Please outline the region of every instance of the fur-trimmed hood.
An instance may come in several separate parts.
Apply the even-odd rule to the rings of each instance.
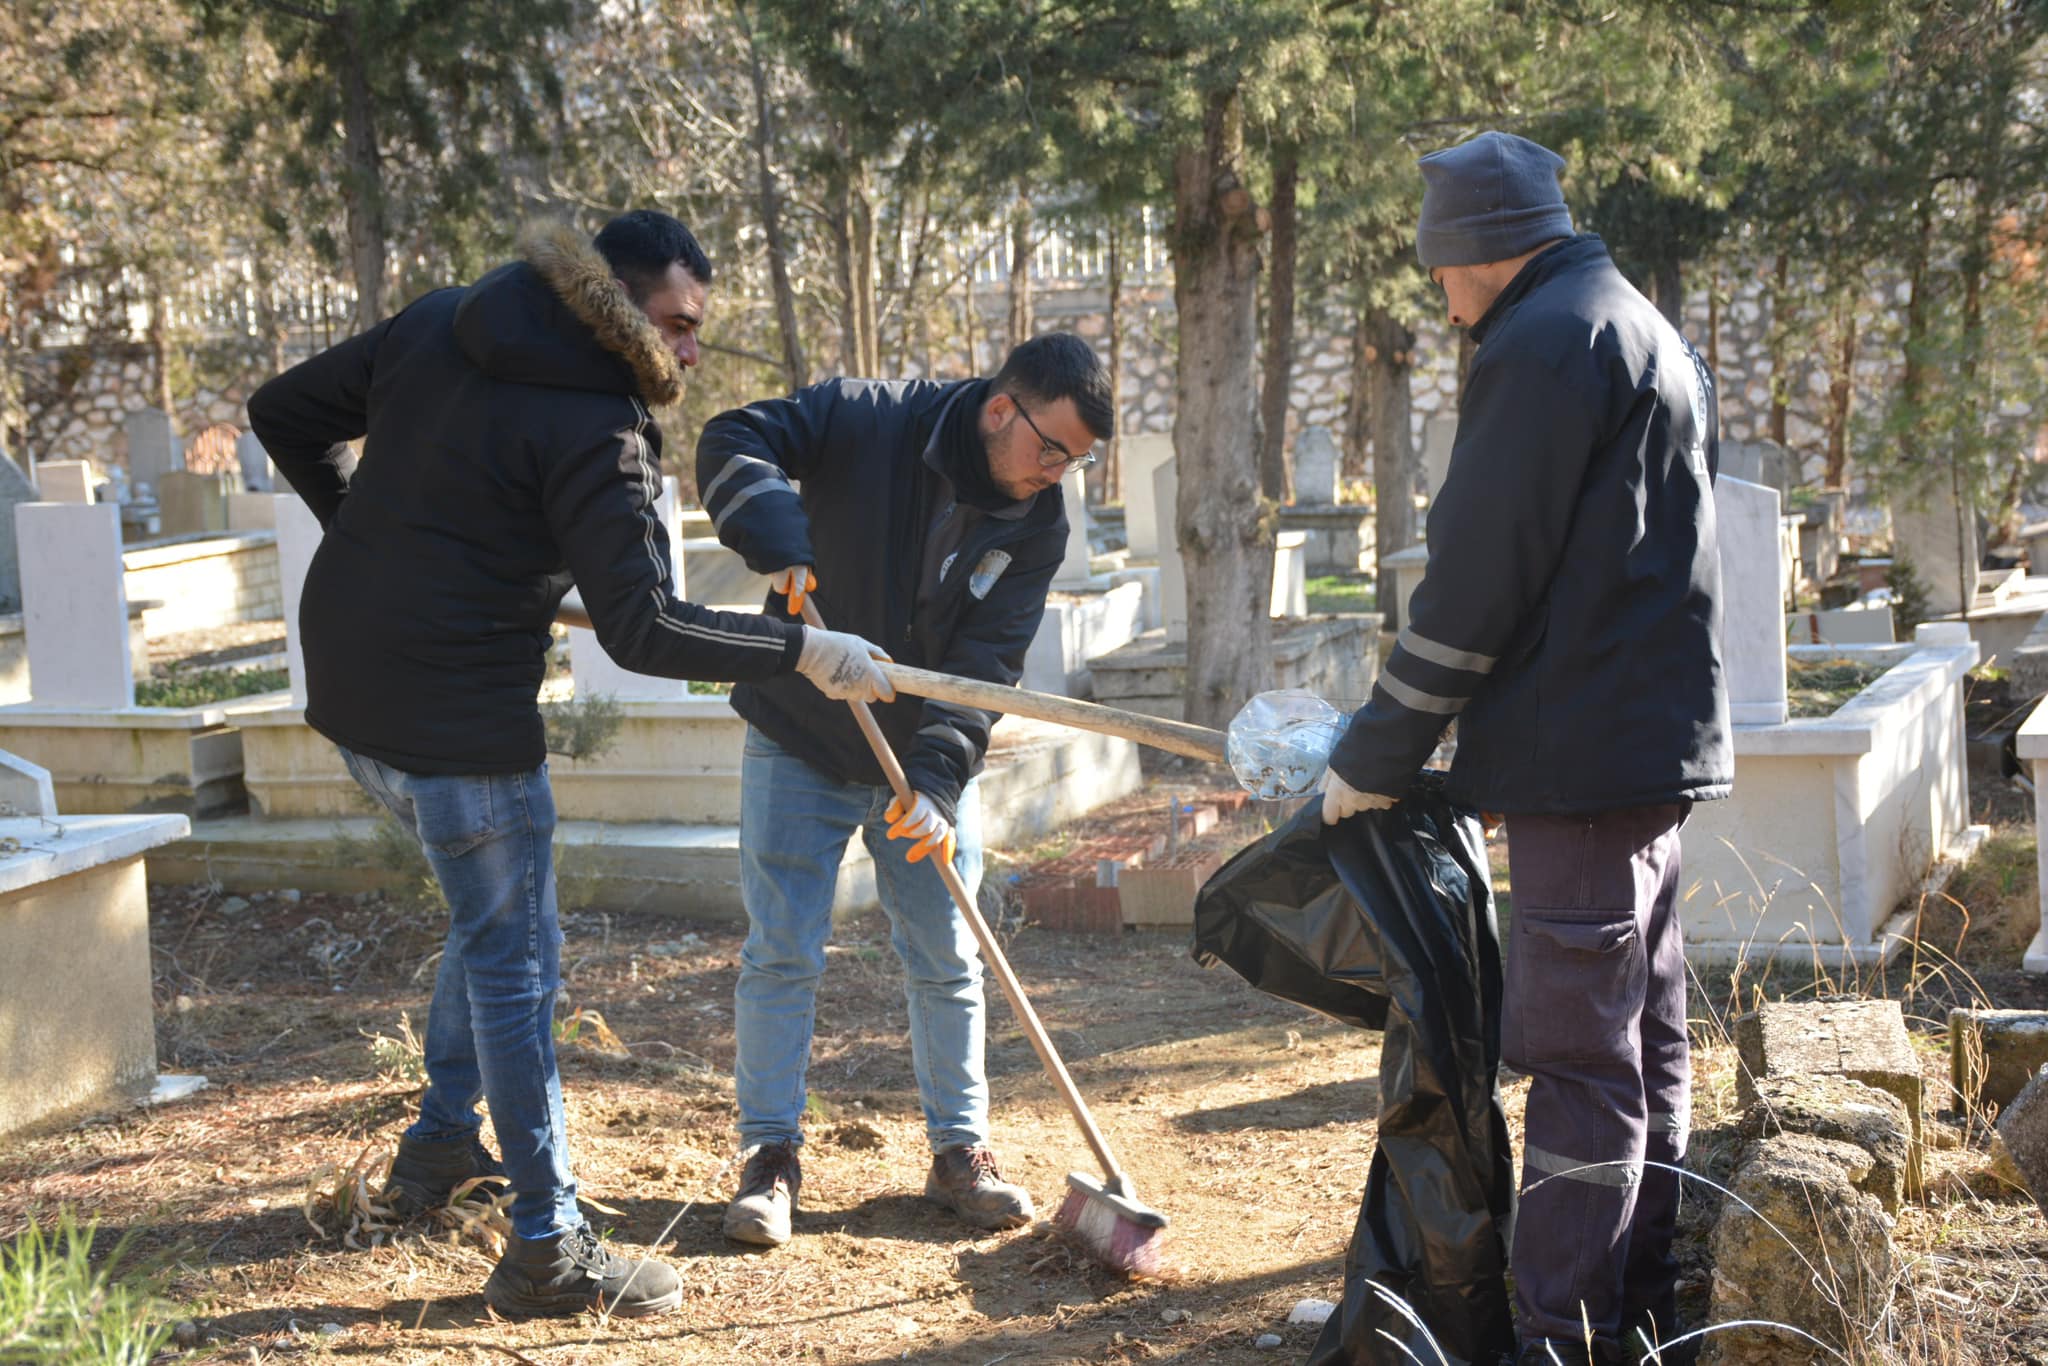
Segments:
[[[518,235],[521,260],[490,272],[468,288],[454,319],[458,340],[472,361],[493,377],[551,386],[636,394],[653,407],[678,402],[684,391],[683,370],[639,307],[634,304],[590,241],[563,224],[531,224]]]

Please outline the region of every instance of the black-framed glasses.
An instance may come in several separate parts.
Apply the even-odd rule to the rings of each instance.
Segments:
[[[1038,427],[1024,407],[1013,395],[1011,400],[1017,411],[1041,442],[1041,450],[1038,457],[1041,468],[1053,468],[1062,466],[1084,469],[1093,465],[1097,459],[1093,447],[1077,455],[1070,452],[1060,443],[1046,436]]]

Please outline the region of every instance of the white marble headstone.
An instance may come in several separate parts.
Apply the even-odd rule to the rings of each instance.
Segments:
[[[124,421],[128,447],[128,467],[132,485],[148,485],[152,494],[156,493],[163,474],[184,469],[182,445],[174,432],[168,414],[154,408],[144,408],[128,414]]]
[[[32,502],[14,508],[32,699],[38,706],[112,710],[134,706],[134,684],[118,510],[113,504],[67,504]]]
[[[304,709],[307,701],[303,647],[299,618],[305,578],[324,534],[314,514],[295,492],[272,494],[281,597],[287,632],[287,655],[293,707]]]
[[[1917,498],[1896,500],[1892,509],[1894,556],[1903,553],[1926,593],[1926,611],[1931,617],[1958,615],[1975,600],[1980,574],[1975,515],[1957,516],[1955,495],[1945,482],[1936,481]]]
[[[1181,642],[1187,639],[1188,609],[1185,566],[1177,541],[1177,461],[1169,460],[1155,467],[1152,477],[1153,500],[1160,517],[1161,546],[1159,555],[1161,615],[1168,641]]]
[[[1175,457],[1172,436],[1163,432],[1122,436],[1119,446],[1127,547],[1132,559],[1147,560],[1160,558],[1163,526],[1166,530],[1165,543],[1172,543],[1173,510],[1156,505],[1154,490],[1154,470]]]
[[[1325,506],[1337,503],[1337,486],[1340,452],[1329,428],[1319,425],[1311,425],[1303,428],[1297,437],[1294,449],[1294,502],[1298,505]]]
[[[90,503],[95,501],[95,475],[90,462],[81,460],[40,461],[35,470],[43,501],[66,503]]]
[[[1779,491],[1723,475],[1715,483],[1716,533],[1721,572],[1722,652],[1732,722],[1744,725],[1778,725],[1788,719],[1783,567],[1780,551]]]
[[[604,649],[595,632],[571,626],[568,633],[575,693],[582,698],[603,694],[617,701],[675,701],[690,696],[687,681],[638,673],[618,665]],[[656,504],[657,515],[666,531],[672,572],[672,590],[678,598],[685,596],[683,540],[679,489],[676,477],[667,476]]]
[[[21,504],[41,501],[34,486],[22,469],[9,457],[4,449],[0,449],[0,610],[12,610],[19,605],[21,594],[14,509]]]
[[[1092,578],[1089,543],[1089,516],[1086,503],[1084,471],[1077,469],[1067,471],[1062,482],[1065,509],[1069,525],[1065,557],[1051,584],[1056,590],[1089,587]]]
[[[237,439],[235,450],[244,490],[248,492],[277,492],[276,474],[267,451],[253,432],[244,432]]]
[[[1426,419],[1423,425],[1423,461],[1428,497],[1432,502],[1445,481],[1455,444],[1457,418],[1451,415],[1436,415]]]

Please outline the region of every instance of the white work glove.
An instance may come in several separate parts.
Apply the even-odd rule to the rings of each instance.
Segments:
[[[813,569],[807,565],[794,565],[774,572],[767,577],[771,590],[786,596],[789,614],[800,617],[806,594],[817,589],[817,581]]]
[[[1323,822],[1328,825],[1333,825],[1346,818],[1364,811],[1390,808],[1396,804],[1396,798],[1379,794],[1358,792],[1333,770],[1327,770],[1323,792]]]
[[[890,660],[888,654],[858,635],[806,627],[796,669],[828,697],[840,700],[868,702],[895,700],[895,690],[876,662]]]
[[[955,837],[951,826],[927,797],[920,793],[913,793],[915,800],[909,811],[905,813],[900,799],[892,799],[884,818],[891,822],[887,832],[889,839],[909,839],[915,842],[905,857],[907,862],[914,863],[922,860],[935,849],[942,849],[945,861],[951,863],[955,852]]]

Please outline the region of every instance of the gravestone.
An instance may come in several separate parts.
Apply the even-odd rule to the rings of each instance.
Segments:
[[[1155,467],[1152,477],[1153,506],[1158,510],[1161,534],[1159,557],[1161,618],[1169,642],[1186,642],[1188,615],[1185,567],[1177,543],[1177,470],[1175,460],[1168,460]]]
[[[1274,570],[1269,600],[1269,615],[1276,617],[1299,618],[1307,615],[1305,584],[1306,580],[1306,551],[1307,533],[1295,530],[1278,532],[1275,539]]]
[[[1783,565],[1780,540],[1779,495],[1776,490],[1724,475],[1715,482],[1716,532],[1722,583],[1721,647],[1732,722],[1745,725],[1779,725],[1788,719],[1787,702]]]
[[[4,449],[0,449],[0,610],[12,611],[18,608],[22,598],[18,559],[15,511],[17,506],[38,501],[37,492],[25,473],[7,454]]]
[[[1155,500],[1154,471],[1175,457],[1171,436],[1162,432],[1121,437],[1119,452],[1125,512],[1126,543],[1131,557],[1140,560],[1158,559],[1161,555],[1162,526],[1166,529],[1165,542],[1172,543],[1173,510],[1169,507],[1162,510]]]
[[[95,476],[90,462],[81,460],[39,462],[36,469],[37,482],[41,492],[41,501],[65,503],[90,503],[95,501]]]
[[[1432,503],[1445,482],[1455,443],[1457,418],[1450,415],[1437,415],[1426,419],[1423,425],[1423,448],[1422,452],[1428,497]]]
[[[643,674],[624,668],[611,659],[593,631],[572,627],[568,632],[575,695],[584,698],[602,694],[616,701],[673,701],[690,696],[686,680]],[[679,485],[674,475],[663,479],[663,490],[656,503],[656,514],[665,530],[672,569],[672,590],[677,597],[685,597],[683,542]]]
[[[21,589],[32,698],[38,706],[115,709],[134,706],[131,640],[117,508],[111,504],[68,504],[29,502],[12,509],[20,560]]]
[[[140,486],[146,486],[151,494],[157,494],[159,482],[166,473],[184,469],[182,447],[167,414],[155,408],[144,408],[128,414],[124,422],[127,439],[130,480],[140,494]]]
[[[1944,482],[1936,481],[1916,495],[1895,501],[1892,508],[1894,559],[1904,556],[1926,593],[1925,610],[1930,617],[1959,615],[1974,602],[1979,582],[1979,556],[1974,511],[1958,518],[1955,494]]]
[[[1294,451],[1294,500],[1297,505],[1335,505],[1338,500],[1338,471],[1340,456],[1336,443],[1329,429],[1319,424],[1304,427],[1296,440]]]
[[[249,492],[278,492],[275,469],[265,448],[253,432],[244,432],[235,442],[235,454],[244,489]]]
[[[1056,589],[1087,588],[1091,582],[1089,539],[1089,518],[1086,503],[1084,473],[1081,469],[1070,469],[1063,478],[1063,495],[1069,526],[1065,557],[1051,584]]]
[[[53,819],[58,815],[52,778],[48,770],[26,759],[6,751],[0,751],[0,818],[26,816]]]
[[[169,536],[223,533],[229,529],[228,498],[236,475],[174,470],[160,476],[157,492],[162,534]]]
[[[1769,440],[1747,441],[1722,440],[1719,445],[1718,477],[1731,477],[1777,490],[1782,498],[1789,495],[1795,481],[1795,462],[1785,448]]]
[[[303,648],[299,620],[304,581],[324,533],[310,508],[296,493],[272,494],[280,592],[287,633],[287,657],[292,707],[302,709],[307,705]]]

